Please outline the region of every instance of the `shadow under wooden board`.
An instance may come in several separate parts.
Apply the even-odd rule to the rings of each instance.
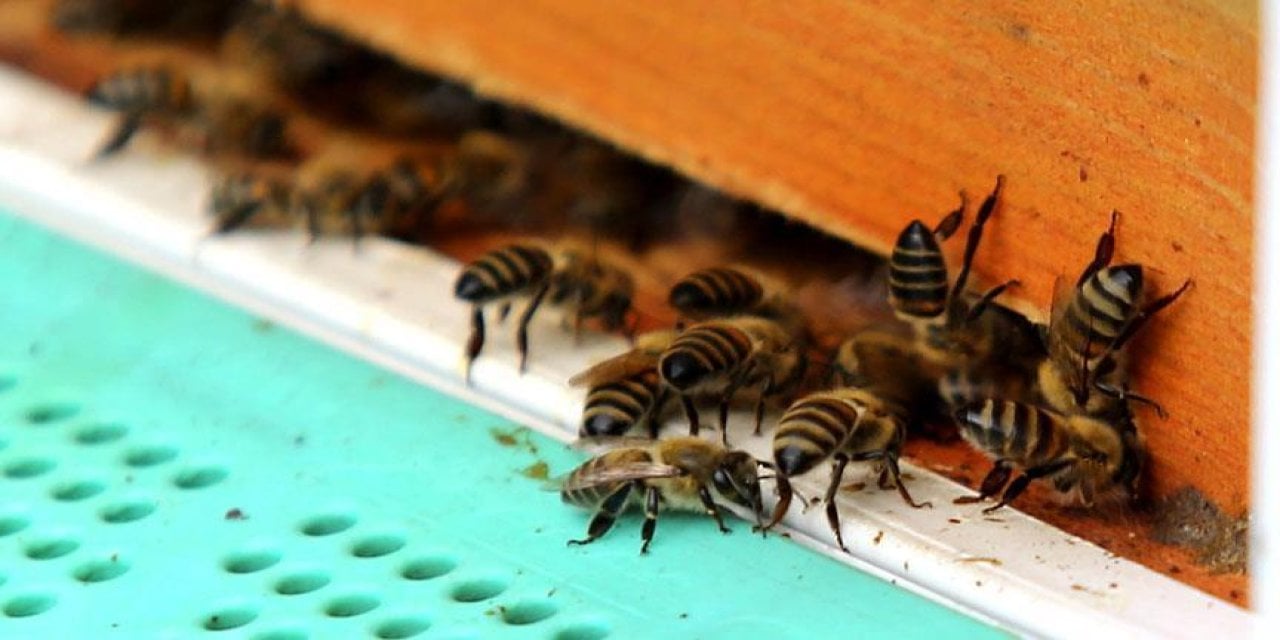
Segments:
[[[1225,275],[1212,282],[1196,273],[1231,273],[1232,267],[1248,274],[1247,258],[1215,272],[1205,263],[1178,272],[1162,262],[1150,263],[1166,273],[1159,284],[1172,285],[1184,273],[1197,278],[1197,289],[1145,337],[1138,358],[1142,385],[1152,384],[1175,417],[1165,423],[1149,418],[1145,428],[1156,460],[1154,478],[1159,495],[1181,497],[1169,503],[1169,514],[1196,517],[1206,514],[1206,507],[1191,496],[1175,493],[1189,482],[1233,516],[1246,495],[1246,447],[1210,442],[1191,446],[1186,443],[1205,434],[1192,431],[1185,416],[1194,415],[1194,404],[1210,398],[1223,399],[1220,389],[1209,395],[1187,396],[1189,389],[1164,386],[1152,370],[1174,364],[1191,367],[1191,356],[1207,346],[1202,342],[1184,342],[1183,332],[1205,330],[1188,320],[1203,317],[1203,290],[1226,284],[1247,291],[1248,280],[1233,281]],[[139,48],[126,43],[97,40],[67,40],[47,30],[36,16],[46,2],[14,2],[0,9],[1,28],[0,54],[78,90],[120,61],[149,56],[184,56],[203,61],[209,54],[183,52],[169,44],[150,42]],[[1151,514],[1120,514],[1102,517],[1087,513],[1066,512],[1049,505],[1042,494],[1034,493],[1020,508],[1127,557],[1237,603],[1246,599],[1247,582],[1239,573],[1220,573],[1197,562],[1194,552],[1152,542],[1159,535]],[[1007,259],[1021,268],[1054,252],[1072,250],[1072,258],[1054,267],[1062,273],[1074,272],[1087,259],[1099,225],[1080,224],[1082,240],[1064,237],[1035,250],[1011,249],[1013,236],[1040,237],[1024,224],[1029,214],[1040,214],[1021,205],[1016,173],[1011,175],[1009,197],[982,257],[1000,265]],[[655,252],[643,261],[650,285],[641,295],[653,324],[670,321],[660,304],[674,265],[695,263],[696,248],[674,247]],[[933,468],[973,485],[987,469],[985,460],[966,449],[915,442],[909,452]],[[922,199],[909,210],[925,218],[939,214],[953,204],[956,189],[961,185],[976,193],[991,180],[984,174],[963,185],[948,184],[901,190],[905,197]],[[1145,261],[1143,236],[1169,237],[1191,252],[1170,230],[1143,225],[1143,216],[1126,213],[1121,231],[1120,256]],[[436,246],[463,260],[503,239],[501,234],[462,233],[434,239]],[[886,212],[873,218],[899,227],[907,218],[900,204],[850,209]],[[1247,437],[1247,420],[1240,418],[1239,428],[1212,429],[1213,438]],[[330,134],[324,122],[306,130],[318,148]],[[1242,349],[1247,353],[1247,342],[1242,338],[1220,346],[1219,355]],[[1235,409],[1216,406],[1214,424],[1237,424],[1226,419]],[[1182,464],[1187,456],[1211,471],[1195,476],[1196,469]],[[1001,275],[1024,276],[1014,269],[986,271],[992,281]],[[1243,322],[1218,337],[1238,336],[1248,324]],[[885,310],[873,307],[860,310],[862,317],[874,317]],[[1247,382],[1228,387],[1246,398]],[[1099,206],[1096,222],[1104,222],[1106,208]],[[1243,376],[1245,367],[1234,367]]]

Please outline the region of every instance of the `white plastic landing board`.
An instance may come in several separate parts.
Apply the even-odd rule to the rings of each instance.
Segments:
[[[625,349],[620,339],[592,335],[576,348],[550,313],[534,321],[530,373],[518,376],[509,335],[495,329],[473,372],[474,389],[463,388],[458,377],[461,345],[468,332],[467,308],[452,301],[451,288],[458,264],[430,251],[376,239],[353,252],[350,242],[335,238],[308,246],[300,235],[288,232],[249,232],[211,239],[203,212],[208,176],[202,164],[184,155],[150,149],[144,139],[117,158],[95,164],[85,161],[112,122],[110,117],[81,105],[75,98],[15,72],[0,70],[0,203],[68,235],[108,249],[363,356],[521,420],[565,441],[573,437],[583,394],[564,382],[591,362]],[[839,496],[845,539],[854,555],[834,551],[822,511],[793,509],[785,522],[796,540],[937,599],[1030,635],[1149,637],[1240,637],[1250,629],[1250,614],[1011,509],[986,519],[974,505],[951,505],[951,499],[970,491],[929,471],[907,464],[915,498],[933,501],[934,509],[907,509],[895,492],[870,490]],[[768,441],[750,437],[749,417],[735,417],[730,440],[767,459]],[[821,495],[826,466],[795,484],[804,495]]]

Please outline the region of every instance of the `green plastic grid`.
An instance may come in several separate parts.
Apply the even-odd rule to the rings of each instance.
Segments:
[[[353,638],[361,637],[520,638],[744,637],[811,638],[842,632],[900,637],[1000,635],[976,621],[776,537],[749,536],[744,522],[722,537],[703,517],[664,515],[650,556],[638,556],[638,518],[625,518],[609,536],[590,547],[568,548],[563,541],[582,534],[588,516],[565,506],[536,477],[544,464],[554,474],[572,468],[582,454],[484,411],[420,386],[7,216],[0,216],[0,576],[0,638],[144,637]]]

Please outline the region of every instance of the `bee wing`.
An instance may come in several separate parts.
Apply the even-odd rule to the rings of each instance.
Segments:
[[[686,474],[680,468],[665,464],[649,462],[637,462],[617,465],[606,465],[587,473],[582,473],[569,476],[561,486],[562,490],[570,491],[583,489],[605,484],[636,480],[677,477]]]
[[[570,378],[569,382],[570,386],[593,386],[613,381],[621,380],[654,368],[658,360],[658,356],[654,354],[636,350],[632,350],[596,364]]]

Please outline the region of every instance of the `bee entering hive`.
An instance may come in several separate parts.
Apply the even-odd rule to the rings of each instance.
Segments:
[[[997,399],[1042,403],[1058,414],[1034,424],[1084,424],[1105,410],[1128,452],[1141,433],[1131,419],[1152,391],[1127,389],[1122,344],[1135,332],[1144,287],[1138,280],[1129,304],[1105,327],[1100,302],[1130,271],[1110,266],[1096,285],[1082,282],[1070,306],[1058,308],[1043,340],[1035,323],[996,304],[1006,285],[981,292],[968,286],[983,224],[1000,225],[998,190],[979,209],[957,270],[947,269],[948,238],[961,232],[960,217],[946,217],[934,228],[910,224],[888,263],[782,216],[629,156],[611,145],[522,109],[474,96],[463,84],[421,72],[308,23],[290,11],[247,5],[213,39],[190,43],[157,19],[140,41],[132,28],[100,27],[109,36],[50,37],[39,57],[11,56],[79,88],[142,64],[191,65],[202,77],[250,78],[265,109],[286,114],[283,124],[187,129],[210,120],[181,104],[157,114],[113,99],[124,123],[104,148],[120,147],[140,125],[164,142],[209,153],[226,179],[211,199],[211,233],[297,227],[310,236],[382,234],[440,249],[472,265],[474,278],[458,281],[461,303],[475,305],[471,358],[479,356],[487,328],[520,305],[520,327],[541,306],[565,308],[575,329],[584,323],[621,331],[683,330],[644,366],[616,379],[589,377],[593,389],[640,376],[626,409],[602,414],[611,401],[598,394],[583,431],[648,430],[679,399],[690,430],[696,430],[701,402],[720,410],[716,437],[727,438],[724,413],[732,405],[755,410],[767,432],[791,403],[831,386],[856,387],[911,409],[903,412],[904,454],[956,475],[987,468],[981,455],[956,441],[952,414]],[[1044,504],[1045,492],[1034,489],[1017,506],[1162,571],[1169,551],[1126,535],[1148,529],[1150,516],[1141,511],[1081,514]],[[1064,468],[1046,469],[1001,450],[993,433],[1030,442],[1028,420],[984,422],[977,447],[1001,455],[991,486],[1024,461],[1027,471],[1003,494],[1010,500],[1037,476],[1054,485]],[[546,261],[499,250],[536,241],[550,248],[566,239],[585,247],[576,260],[545,249]],[[1052,464],[1108,465],[1115,456],[1078,448],[1059,451]],[[285,138],[298,157],[261,161],[256,150]],[[518,332],[522,352],[536,362],[539,336]],[[1054,351],[1071,325],[1085,344]],[[1047,391],[1056,379],[1071,389],[1069,402]],[[1054,443],[1058,432],[1045,427],[1035,442]],[[862,452],[843,436],[830,449]],[[1142,473],[1159,473],[1159,459]]]

